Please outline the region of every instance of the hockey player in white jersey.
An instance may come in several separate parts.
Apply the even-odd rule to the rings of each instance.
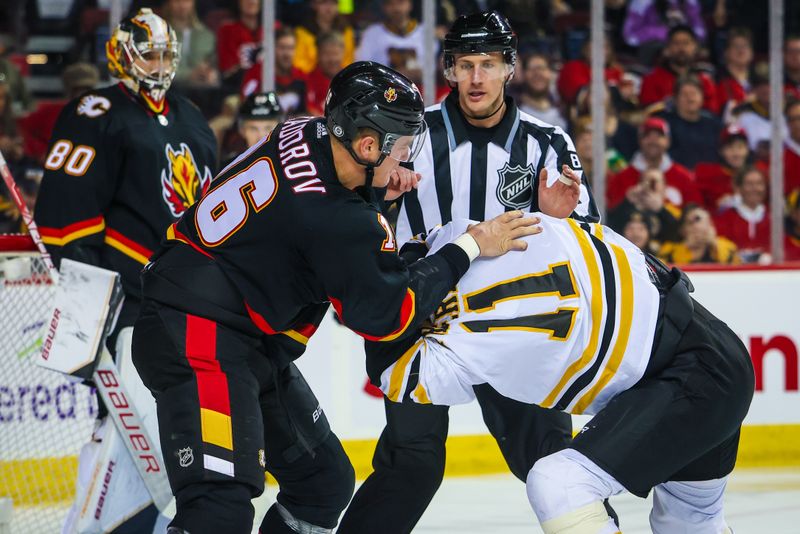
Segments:
[[[643,498],[654,489],[651,527],[656,534],[720,534],[729,532],[721,509],[726,477],[734,467],[741,425],[754,393],[752,360],[736,334],[690,297],[691,283],[679,269],[669,269],[605,226],[540,215],[543,233],[527,239],[529,248],[523,253],[475,262],[420,335],[392,348],[368,343],[368,356],[382,362],[381,389],[393,401],[450,405],[470,402],[474,397],[473,385],[487,383],[508,398],[572,413],[594,415],[569,448],[540,459],[527,475],[527,495],[546,534],[606,534],[620,531],[603,508],[602,500],[626,490]],[[461,234],[470,221],[458,220],[434,231],[427,240],[431,253]]]

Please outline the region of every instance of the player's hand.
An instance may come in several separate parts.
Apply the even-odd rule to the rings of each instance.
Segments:
[[[539,217],[525,216],[521,210],[517,210],[504,213],[490,220],[471,226],[467,231],[476,241],[480,249],[480,257],[494,257],[503,255],[511,250],[522,251],[527,250],[527,243],[522,237],[538,234],[543,230],[540,226],[534,226],[540,222]]]
[[[422,177],[419,173],[416,173],[404,167],[398,167],[391,172],[384,199],[388,201],[394,200],[403,194],[417,188],[418,184]]]
[[[561,219],[569,217],[578,206],[580,194],[580,179],[575,171],[567,165],[562,165],[562,175],[571,183],[567,184],[560,179],[555,182],[552,186],[547,187],[547,182],[548,174],[546,169],[542,170],[539,177],[538,196],[539,209],[543,213]]]

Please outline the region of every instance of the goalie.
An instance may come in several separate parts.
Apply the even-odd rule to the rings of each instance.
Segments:
[[[571,413],[595,415],[566,449],[538,460],[527,476],[527,494],[545,534],[608,534],[620,531],[602,505],[603,500],[626,490],[643,498],[653,489],[654,503],[650,519],[653,533],[729,534],[722,510],[722,498],[727,476],[734,467],[741,426],[754,392],[753,366],[746,349],[730,329],[690,297],[691,283],[678,269],[669,269],[606,227],[541,215],[543,234],[525,240],[530,244],[525,253],[474,262],[447,300],[453,302],[418,337],[388,345],[367,343],[368,364],[373,380],[392,401],[451,405],[473,401],[475,384],[488,383],[507,398]],[[467,228],[467,221],[461,220],[439,229],[427,239],[433,254]]]

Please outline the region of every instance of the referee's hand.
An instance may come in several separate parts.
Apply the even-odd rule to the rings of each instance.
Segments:
[[[527,250],[527,243],[522,237],[538,234],[543,230],[540,226],[534,226],[540,222],[539,217],[527,216],[520,210],[506,212],[490,220],[471,226],[467,231],[475,240],[479,247],[481,257],[495,257],[503,255],[511,250],[522,251]]]
[[[562,165],[562,175],[551,186],[547,186],[548,174],[546,169],[542,170],[539,177],[538,200],[540,211],[550,216],[562,219],[569,217],[577,207],[579,202],[581,181],[576,172],[567,165]]]

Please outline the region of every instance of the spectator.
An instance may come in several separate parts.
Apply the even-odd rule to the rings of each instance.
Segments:
[[[309,113],[318,116],[323,116],[326,95],[332,78],[341,68],[346,51],[346,46],[342,34],[335,32],[321,34],[317,39],[318,59],[317,66],[308,76],[307,104]]]
[[[756,167],[747,167],[738,172],[734,178],[735,189],[736,193],[732,207],[722,212],[714,221],[719,234],[733,241],[737,246],[741,260],[745,263],[770,263],[770,216],[767,207],[767,175],[760,169]]]
[[[263,93],[255,93],[250,95],[239,108],[237,116],[236,127],[226,132],[222,153],[223,169],[241,154],[267,136],[285,117],[278,100],[278,96],[274,91]]]
[[[669,152],[673,160],[693,171],[698,162],[707,161],[716,161],[718,152],[718,144],[722,127],[720,119],[703,109],[703,86],[699,79],[693,75],[679,77],[674,86],[674,104],[670,110],[660,114],[669,124],[672,135],[672,141]]]
[[[575,145],[575,150],[581,163],[584,174],[590,182],[593,174],[593,163],[592,142],[593,138],[592,119],[590,115],[584,115],[579,117],[574,121],[573,134],[573,138]],[[607,144],[605,156],[605,174],[620,172],[628,165],[625,159],[611,144]]]
[[[754,98],[747,102],[736,107],[733,111],[734,122],[744,130],[747,136],[750,149],[754,152],[756,160],[763,161],[769,161],[769,147],[771,136],[771,125],[769,116],[770,98],[769,76],[765,65],[757,67],[753,79],[753,88]]]
[[[659,169],[664,175],[666,204],[675,210],[676,215],[687,203],[699,203],[701,199],[691,174],[685,167],[672,161],[667,153],[670,143],[669,125],[663,119],[656,117],[650,117],[641,125],[639,133],[639,141],[640,149],[634,156],[630,165],[619,173],[609,178],[607,196],[607,205],[609,210],[618,206],[626,197],[626,191],[640,183],[642,173],[648,169]]]
[[[748,28],[733,28],[728,32],[727,43],[725,48],[723,64],[719,69],[716,89],[719,107],[721,111],[733,107],[744,102],[750,91],[750,78],[754,52],[753,51],[752,34]]]
[[[661,45],[671,36],[670,31],[679,26],[684,26],[691,29],[693,35],[701,40],[705,40],[706,30],[702,17],[700,2],[696,0],[631,0],[623,29],[623,35],[627,44],[634,47],[650,44]]]
[[[638,139],[637,128],[626,119],[630,114],[619,112],[615,102],[625,105],[623,100],[619,96],[618,87],[608,87],[604,96],[605,110],[605,124],[604,128],[608,146],[614,150],[613,159],[622,160],[623,168],[638,150]],[[573,124],[580,116],[591,116],[591,100],[590,89],[587,85],[579,92],[576,104],[572,109],[570,117]],[[620,171],[613,165],[609,168],[614,172]]]
[[[304,24],[297,27],[295,31],[297,44],[294,62],[294,66],[308,75],[317,68],[318,58],[318,40],[323,34],[335,32],[340,34],[344,49],[339,68],[340,69],[354,61],[355,47],[355,35],[352,27],[340,13],[337,0],[311,0],[310,5],[313,14]]]
[[[68,102],[95,87],[99,82],[100,78],[97,66],[86,63],[76,63],[66,67],[61,74],[66,99],[61,100],[41,102],[34,111],[19,120],[19,124],[24,143],[25,154],[37,162],[43,163],[55,123],[61,111]]]
[[[568,105],[575,105],[580,89],[589,86],[591,79],[591,43],[588,38],[581,47],[581,58],[568,61],[564,64],[559,74],[557,85],[559,94],[563,102]],[[612,46],[607,35],[604,42],[605,67],[604,72],[607,84],[616,85],[620,83],[624,75],[624,71],[621,66],[617,64]]]
[[[785,219],[785,261],[800,261],[800,190],[795,190],[789,197],[787,201],[787,211]]]
[[[650,239],[657,242],[674,241],[678,239],[678,219],[679,211],[669,203],[666,197],[666,184],[664,174],[660,169],[650,168],[641,173],[641,181],[627,190],[625,199],[608,214],[609,225],[618,232],[624,232],[625,226],[630,220],[633,213],[641,213],[647,222]]]
[[[735,124],[730,124],[722,131],[720,137],[719,162],[699,162],[695,169],[695,181],[703,199],[703,204],[710,213],[716,213],[732,206],[734,193],[733,186],[733,177],[752,163],[752,155],[749,148],[745,132]]]
[[[785,112],[785,117],[788,129],[788,134],[785,138],[784,145],[784,189],[787,196],[796,191],[800,190],[800,100],[792,100],[786,105]]]
[[[735,244],[726,238],[717,236],[715,227],[707,210],[695,204],[688,204],[684,210],[680,222],[681,242],[668,242],[663,244],[658,255],[666,262],[674,264],[708,263],[731,264],[737,264],[741,263]]]
[[[667,44],[664,50],[664,60],[662,65],[658,66],[643,79],[640,94],[640,102],[642,106],[648,106],[664,100],[671,96],[676,79],[681,75],[694,74],[699,78],[703,86],[704,100],[704,108],[713,113],[717,113],[719,108],[717,101],[716,90],[714,83],[708,75],[698,70],[696,64],[699,48],[699,44],[693,30],[687,26],[677,26],[670,29]]]
[[[163,17],[174,29],[182,45],[181,58],[174,81],[176,87],[184,86],[203,87],[216,86],[219,81],[219,74],[216,68],[216,37],[199,19],[195,7],[195,0],[166,0],[163,9]]]
[[[382,0],[382,7],[385,21],[368,26],[363,32],[360,45],[356,51],[356,60],[374,61],[394,68],[418,83],[421,78],[421,67],[426,59],[422,29],[421,25],[415,19],[411,18],[412,4],[411,0]]]
[[[237,20],[223,24],[219,28],[217,34],[217,53],[218,65],[222,78],[222,87],[225,94],[239,93],[244,75],[256,62],[262,38],[261,17],[261,0],[238,0],[237,7]]]
[[[13,114],[17,116],[31,109],[33,102],[32,98],[26,87],[24,79],[18,67],[7,57],[10,51],[8,44],[10,37],[3,35],[0,38],[0,81],[6,84],[10,101],[9,103]]]
[[[657,255],[659,245],[651,240],[651,230],[649,218],[641,212],[637,211],[630,212],[627,220],[623,222],[621,234],[630,241],[642,251]]]
[[[535,53],[527,57],[523,63],[523,85],[518,99],[519,109],[538,119],[551,125],[560,127],[565,130],[567,129],[567,122],[555,104],[551,89],[554,73],[546,56],[542,54]]]
[[[784,90],[787,97],[795,99],[800,99],[800,35],[790,35],[785,39],[784,46]]]
[[[288,117],[307,114],[307,76],[294,66],[294,57],[296,49],[296,39],[294,30],[286,25],[275,30],[275,90],[279,97],[281,107]],[[261,90],[262,63],[259,61],[246,73],[241,92],[242,96],[246,97]]]

